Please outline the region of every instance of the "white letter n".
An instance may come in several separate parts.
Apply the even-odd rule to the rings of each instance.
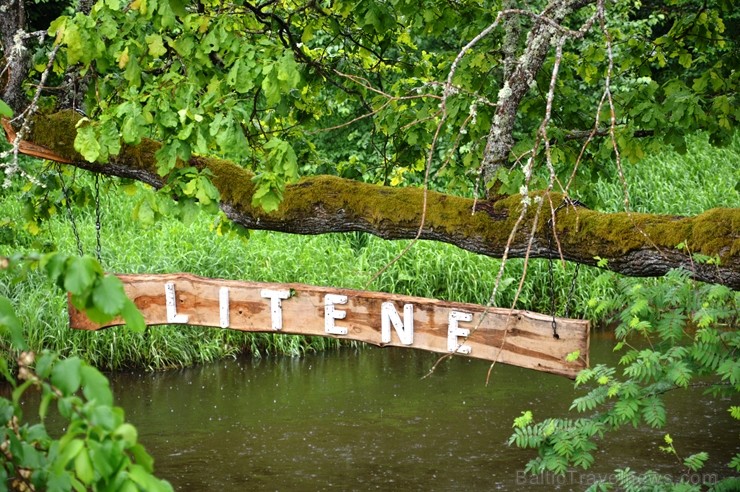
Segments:
[[[384,302],[381,307],[381,341],[384,343],[391,343],[391,330],[390,325],[392,323],[402,344],[407,345],[412,345],[414,332],[413,321],[413,304],[404,304],[404,319],[402,324],[400,317],[395,308],[393,302]]]

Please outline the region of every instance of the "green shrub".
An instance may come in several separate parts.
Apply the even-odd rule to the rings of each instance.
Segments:
[[[172,491],[170,484],[153,476],[153,459],[139,442],[136,427],[126,422],[123,409],[113,405],[113,396],[107,378],[94,367],[77,357],[61,358],[51,351],[43,351],[38,356],[29,350],[24,338],[22,325],[8,297],[0,296],[0,335],[9,342],[9,350],[19,353],[16,375],[11,372],[7,359],[0,359],[0,375],[13,388],[11,398],[0,398],[0,490],[45,490],[50,492],[75,490]],[[121,281],[113,276],[105,276],[97,262],[88,258],[71,257],[61,254],[51,254],[36,258],[21,258],[9,265],[14,272],[25,266],[40,266],[49,278],[73,293],[73,302],[94,318],[102,320],[121,315],[127,320],[131,329],[143,331],[143,318],[123,292]],[[41,396],[37,410],[40,423],[34,423],[24,415],[21,402],[28,391],[38,391]],[[46,428],[45,419],[50,406],[54,403],[65,425],[60,436],[52,436]]]

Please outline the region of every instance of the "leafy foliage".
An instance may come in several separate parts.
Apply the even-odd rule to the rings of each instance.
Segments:
[[[740,332],[737,328],[740,299],[740,293],[715,285],[700,285],[689,280],[685,271],[672,271],[662,282],[647,286],[635,280],[621,280],[619,294],[601,301],[603,309],[616,312],[619,323],[616,329],[618,343],[614,350],[623,353],[618,368],[600,365],[581,371],[576,379],[575,388],[588,388],[587,392],[573,401],[571,410],[592,415],[577,420],[547,419],[541,422],[519,422],[508,443],[538,450],[538,457],[527,464],[527,471],[533,473],[551,472],[563,474],[571,467],[588,468],[593,461],[593,452],[597,446],[593,438],[618,429],[625,424],[661,428],[666,424],[668,411],[663,398],[664,393],[685,389],[690,386],[705,386],[707,395],[737,395],[740,389],[737,365]],[[615,486],[620,490],[702,490],[695,484],[676,484],[656,473],[640,475],[629,469],[617,470]],[[710,457],[705,451],[683,457],[679,456],[670,435],[666,434],[662,451],[675,455],[688,473],[701,471]],[[727,466],[737,471],[740,458],[737,454]],[[727,409],[736,418],[740,416],[736,406]],[[724,487],[730,480],[718,483]]]
[[[0,372],[13,389],[11,399],[0,398],[0,490],[46,490],[50,491],[89,490],[163,491],[172,490],[171,485],[153,476],[153,460],[138,440],[136,428],[125,421],[124,410],[113,405],[113,397],[107,378],[95,368],[76,357],[62,359],[52,352],[45,351],[38,355],[27,351],[22,327],[9,300],[0,296],[0,335],[11,340],[14,349],[19,351],[17,377],[12,374],[6,359],[0,359]],[[102,318],[122,315],[131,326],[143,323],[140,313],[125,295],[122,286],[116,277],[102,275],[99,265],[93,259],[51,254],[38,258],[15,258],[13,267],[20,269],[36,265],[45,270],[51,279],[73,292],[74,302],[89,313]],[[40,423],[30,424],[24,417],[21,403],[27,391],[38,391],[41,396],[38,412]],[[52,403],[56,403],[57,412],[68,423],[60,436],[51,436],[44,423]]]
[[[88,161],[104,161],[120,152],[120,142],[136,144],[146,137],[164,142],[157,154],[159,172],[164,175],[193,154],[214,154],[232,159],[255,171],[255,203],[271,211],[281,201],[283,186],[303,173],[326,173],[394,185],[419,183],[440,116],[439,105],[444,81],[462,46],[492,22],[497,10],[475,2],[318,2],[271,2],[259,6],[243,2],[177,2],[142,0],[128,4],[115,0],[96,3],[89,14],[71,13],[55,20],[48,30],[61,49],[54,65],[57,75],[74,66],[83,74],[94,73],[85,96],[85,110],[92,118],[81,120],[74,146]],[[623,155],[635,162],[668,143],[685,153],[685,136],[702,128],[715,143],[728,144],[738,118],[736,99],[738,79],[732,67],[737,66],[737,15],[728,1],[673,0],[669,9],[631,2],[607,2],[609,38],[616,49],[612,91],[618,120],[617,139]],[[504,35],[496,31],[461,60],[446,102],[446,124],[436,139],[436,152],[432,159],[434,187],[471,193],[506,71],[503,55]],[[587,36],[566,45],[549,132],[554,136],[550,151],[557,176],[565,183],[583,144],[577,133],[592,129],[608,61],[605,34],[594,28]],[[531,148],[535,130],[541,122],[553,60],[551,54],[518,112],[511,163]],[[613,143],[599,134],[575,180],[582,195],[595,202],[599,198],[587,185],[610,172],[595,164],[610,156]],[[518,165],[497,175],[504,191],[517,192],[524,179]],[[532,26],[530,17],[513,15],[509,22],[523,30]],[[590,7],[575,13],[573,23],[587,18]],[[609,118],[604,112],[596,125],[602,127]],[[533,185],[544,184],[545,175],[539,174]],[[514,41],[523,46],[525,35]]]

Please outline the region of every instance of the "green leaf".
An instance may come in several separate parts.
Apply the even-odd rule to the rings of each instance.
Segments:
[[[119,314],[124,307],[127,298],[122,283],[119,278],[113,275],[107,275],[97,282],[93,291],[93,301],[96,307],[106,314],[112,316]]]
[[[74,462],[74,467],[77,477],[85,484],[91,484],[94,478],[94,472],[88,451],[86,449],[82,449],[77,455]]]
[[[15,413],[15,409],[10,401],[4,398],[0,398],[0,419],[2,419],[2,422],[6,422],[10,421]]]
[[[683,463],[686,467],[695,472],[703,468],[704,464],[709,457],[708,453],[704,452],[700,452],[692,455],[686,458]]]
[[[100,125],[99,131],[99,142],[101,149],[101,159],[107,159],[109,155],[118,155],[121,148],[121,136],[114,120],[109,120]]]
[[[218,190],[206,176],[202,176],[198,178],[197,183],[198,183],[196,195],[195,195],[199,202],[203,205],[208,205],[219,200],[219,194]]]
[[[145,319],[131,299],[127,299],[121,313],[122,316],[126,322],[127,327],[134,332],[139,333],[143,333],[146,328]]]
[[[77,134],[74,141],[74,148],[89,162],[93,162],[97,161],[101,154],[101,147],[96,137],[94,126],[84,117],[77,125]]]
[[[41,265],[45,270],[49,279],[56,283],[60,288],[64,288],[64,273],[69,256],[63,253],[54,252],[44,256],[41,261]]]
[[[79,27],[74,22],[69,22],[65,24],[65,28],[63,31],[63,38],[62,42],[67,46],[67,62],[69,65],[73,65],[79,62],[83,58],[85,49]]]
[[[533,419],[533,415],[531,411],[524,411],[521,416],[515,418],[514,420],[513,427],[518,428],[523,428],[532,423]]]
[[[680,65],[681,65],[685,68],[690,68],[692,64],[692,55],[687,52],[680,55],[678,60]]]
[[[109,432],[114,430],[120,423],[116,416],[114,409],[106,405],[93,405],[88,413],[89,423],[93,426]]]
[[[86,257],[74,257],[67,262],[64,281],[64,288],[68,291],[75,295],[83,295],[93,285],[96,276],[97,264],[92,258]]]
[[[50,376],[53,365],[57,357],[56,354],[49,352],[43,352],[36,362],[35,369],[36,374],[41,378],[47,378]]]
[[[63,438],[60,442],[60,453],[56,464],[63,468],[77,456],[81,452],[84,447],[84,442],[80,439],[72,439],[66,442]]]
[[[140,143],[142,137],[148,133],[148,128],[138,105],[134,105],[134,110],[124,117],[121,129],[122,137],[125,143],[136,145]],[[135,64],[134,63],[130,63],[129,67]]]
[[[27,346],[23,334],[22,326],[9,299],[3,296],[0,296],[0,334],[7,335],[10,337],[12,346],[17,350],[26,350]]]
[[[249,60],[240,58],[235,61],[226,78],[226,81],[229,86],[234,88],[239,93],[246,93],[253,89],[255,77],[254,70],[254,63]]]
[[[117,470],[122,467],[124,460],[120,453],[120,448],[115,448],[111,440],[105,440],[102,444],[96,441],[89,441],[88,445],[90,449],[90,457],[93,468],[97,473],[99,477],[105,480],[109,477],[112,478],[116,475]],[[120,487],[115,490],[120,491]]]
[[[183,17],[187,15],[186,4],[185,0],[169,0],[170,7],[175,14],[179,17]]]
[[[163,146],[154,154],[157,161],[157,172],[162,176],[166,176],[173,168],[174,170],[178,157],[182,157],[181,154],[185,149],[186,144],[183,142],[178,140],[174,140]]]
[[[277,70],[274,69],[274,65],[265,65],[263,72],[264,76],[261,86],[265,94],[268,105],[275,105],[280,101],[281,95],[281,89],[277,74]]]
[[[81,381],[81,373],[82,361],[77,357],[71,357],[60,361],[54,365],[51,374],[51,383],[61,391],[66,396],[76,393],[80,387]]]
[[[134,444],[128,451],[130,452],[137,464],[141,465],[146,471],[151,472],[153,471],[153,465],[154,461],[152,457],[147,453],[144,447],[140,444]]]
[[[209,128],[211,135],[215,135],[216,142],[223,153],[231,155],[243,156],[248,152],[249,146],[243,131],[238,122],[231,116],[224,118],[218,118],[218,114]],[[215,125],[216,121],[220,121],[220,125]]]
[[[47,32],[51,36],[63,36],[66,25],[69,17],[65,16],[61,16],[55,20],[51,22],[51,23]]]
[[[145,39],[148,47],[149,53],[152,57],[156,58],[160,57],[166,53],[167,51],[163,44],[163,40],[161,36],[157,34],[151,34],[147,35]]]
[[[190,196],[191,197],[195,195],[197,188],[197,179],[191,179],[191,180],[185,183],[182,187],[182,191],[186,196]]]
[[[252,198],[252,206],[260,206],[267,212],[269,212],[277,210],[282,199],[278,190],[274,188],[269,181],[265,180],[265,181],[260,182],[256,189]]]
[[[289,180],[297,178],[298,172],[297,157],[291,145],[286,141],[277,138],[273,138],[264,145],[264,149],[271,150],[268,154],[268,161],[274,173],[283,175]]]
[[[48,409],[49,404],[50,404],[54,397],[54,394],[48,390],[43,396],[40,402],[39,407],[39,416],[42,421],[45,419]]]
[[[735,454],[728,465],[731,468],[738,472],[740,472],[740,453],[736,454]]]
[[[2,375],[7,382],[11,384],[11,386],[15,386],[16,384],[15,379],[8,366],[8,361],[4,358],[0,358],[0,375]],[[1,405],[2,400],[0,400]]]
[[[35,382],[31,380],[27,380],[14,389],[11,396],[12,400],[15,405],[19,405],[21,398],[25,392],[33,383]]]
[[[130,474],[131,479],[135,482],[144,490],[148,492],[160,492],[171,491],[172,487],[168,482],[160,480],[155,477],[143,467],[137,464],[131,465]]]
[[[661,399],[653,396],[646,399],[643,404],[645,405],[642,411],[644,420],[653,428],[659,428],[666,424],[666,413],[664,405]]]
[[[156,213],[152,206],[150,202],[147,198],[143,198],[142,200],[137,203],[132,212],[132,218],[140,223],[145,226],[150,226],[155,223]]]
[[[113,398],[108,379],[102,373],[92,366],[86,365],[80,369],[81,382],[83,393],[88,400],[93,400],[102,405],[113,405]]]
[[[1,99],[0,100],[0,116],[11,118],[13,117],[13,112],[11,108]]]
[[[277,79],[282,82],[281,87],[286,92],[291,89],[297,87],[300,82],[300,74],[297,63],[295,61],[292,52],[286,50],[286,52],[277,64]]]
[[[128,423],[124,423],[115,430],[113,434],[117,437],[121,439],[126,443],[127,447],[131,447],[137,444],[138,437],[138,433],[135,427]]]

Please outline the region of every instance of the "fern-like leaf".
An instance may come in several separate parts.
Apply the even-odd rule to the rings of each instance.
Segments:
[[[691,470],[695,472],[702,468],[709,457],[708,453],[704,452],[700,452],[692,455],[684,459],[684,465]]]
[[[738,472],[740,472],[740,453],[736,454],[735,454],[729,463],[728,466]]]
[[[666,421],[666,413],[663,401],[657,397],[649,397],[643,401],[642,416],[646,423],[654,428],[660,428],[664,426]]]

